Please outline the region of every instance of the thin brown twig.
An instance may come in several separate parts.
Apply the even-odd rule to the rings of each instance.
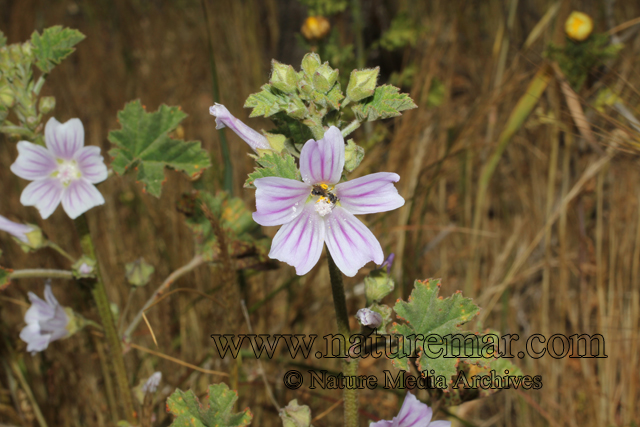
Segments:
[[[156,356],[173,362],[197,371],[207,374],[217,375],[227,377],[230,375],[223,372],[201,368],[197,366],[167,355],[138,345],[131,342],[127,344],[131,347],[143,352],[145,352]]]

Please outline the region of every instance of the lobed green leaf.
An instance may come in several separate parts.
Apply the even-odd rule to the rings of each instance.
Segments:
[[[167,399],[167,407],[169,412],[176,416],[171,426],[178,427],[240,427],[247,426],[251,423],[252,417],[251,412],[247,409],[241,412],[233,413],[233,407],[238,398],[237,394],[234,390],[230,390],[226,384],[215,384],[209,386],[208,401],[206,406],[202,404],[191,390],[184,392],[178,389]]]
[[[78,30],[66,28],[59,26],[54,26],[44,30],[41,36],[36,30],[31,37],[31,42],[33,46],[33,50],[38,68],[44,73],[48,73],[65,58],[75,50],[74,46],[86,37]]]
[[[417,106],[407,94],[399,93],[399,88],[388,85],[384,85],[376,88],[373,96],[364,99],[360,102],[352,106],[353,111],[359,121],[371,121],[399,116],[401,112],[410,109],[417,108]]]

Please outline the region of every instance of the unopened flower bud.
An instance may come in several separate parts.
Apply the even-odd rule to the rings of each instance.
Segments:
[[[381,325],[383,320],[382,316],[378,313],[372,310],[367,308],[362,308],[356,313],[356,317],[361,324],[361,325],[369,327],[373,329],[378,329]]]
[[[39,112],[42,114],[47,114],[52,111],[55,107],[56,104],[55,97],[50,96],[46,96],[41,98],[40,97],[39,106]]]
[[[225,127],[229,127],[233,131],[250,146],[256,153],[258,149],[269,150],[271,148],[266,137],[248,126],[238,119],[233,116],[224,105],[216,103],[215,105],[210,107],[209,113],[216,117],[216,129],[220,129]]]
[[[155,270],[153,266],[149,264],[142,258],[141,258],[131,263],[127,263],[125,266],[125,274],[128,281],[131,285],[139,287],[146,285],[149,281],[151,276]]]
[[[87,256],[82,255],[72,266],[72,271],[75,277],[79,279],[82,278],[95,278],[95,269],[96,261]]]
[[[309,407],[305,405],[299,405],[295,399],[294,399],[285,407],[280,410],[280,416],[283,422],[283,427],[309,427],[311,424],[311,412]]]
[[[276,88],[286,93],[291,93],[295,92],[297,84],[297,74],[291,65],[283,64],[275,60],[272,60],[272,74],[269,83]]]

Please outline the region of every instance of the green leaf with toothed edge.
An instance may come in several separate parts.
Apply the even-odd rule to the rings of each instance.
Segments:
[[[399,116],[401,115],[401,112],[410,109],[417,108],[417,106],[407,94],[399,93],[399,88],[389,85],[384,85],[376,88],[372,96],[365,98],[351,107],[356,117],[360,121],[371,121]]]
[[[463,297],[459,291],[447,298],[438,297],[440,286],[439,280],[429,279],[425,281],[415,281],[414,288],[408,302],[400,301],[395,304],[394,309],[398,317],[405,320],[407,324],[395,324],[391,329],[390,333],[404,335],[403,344],[405,353],[414,347],[418,355],[417,365],[421,371],[434,376],[442,375],[449,379],[456,374],[456,367],[458,363],[458,358],[452,357],[436,357],[437,352],[441,349],[445,353],[442,343],[429,346],[425,346],[425,339],[411,341],[410,336],[433,336],[442,337],[452,334],[461,333],[459,326],[471,320],[479,311],[479,307],[474,304],[471,299]],[[400,369],[409,370],[408,358],[404,357],[392,359],[393,365]]]
[[[166,167],[183,172],[191,177],[198,176],[205,169],[211,165],[209,154],[202,149],[199,141],[186,141],[170,138],[169,133],[175,130],[183,119],[187,116],[179,107],[170,107],[163,104],[156,112],[150,113],[146,112],[140,101],[136,100],[125,105],[124,109],[118,112],[118,120],[122,129],[109,132],[108,139],[115,147],[108,152],[114,158],[111,166],[116,173],[122,174],[135,168],[137,172],[137,178],[143,185],[146,191],[156,197],[160,196]]]
[[[249,117],[255,117],[260,116],[269,117],[281,111],[286,111],[291,98],[271,85],[266,84],[261,87],[262,91],[250,95],[245,102],[244,107],[253,109]]]
[[[252,415],[249,409],[236,413],[232,413],[234,405],[238,398],[237,392],[228,388],[226,384],[215,384],[209,386],[207,404],[203,405],[191,390],[185,392],[178,389],[167,399],[167,409],[176,417],[171,426],[176,427],[240,427],[247,426],[251,423]]]
[[[71,54],[75,50],[74,46],[85,38],[82,33],[74,29],[64,28],[61,26],[54,26],[44,30],[40,35],[36,30],[31,37],[31,42],[33,46],[33,50],[36,60],[36,64],[44,74],[48,73],[65,58]]]
[[[296,165],[294,157],[288,154],[281,154],[273,152],[267,152],[255,159],[259,166],[250,174],[244,186],[246,188],[255,188],[253,182],[257,179],[267,177],[279,177],[297,180],[300,181],[301,179],[300,171]]]

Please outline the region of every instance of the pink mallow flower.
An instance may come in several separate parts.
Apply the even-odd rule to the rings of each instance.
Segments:
[[[216,103],[215,105],[210,107],[209,113],[216,117],[216,129],[220,129],[226,127],[230,128],[234,132],[242,139],[249,144],[252,149],[256,152],[259,149],[269,150],[271,147],[266,137],[248,126],[238,119],[233,116],[224,105]]]
[[[46,284],[44,293],[45,301],[32,292],[27,293],[32,304],[25,314],[25,322],[28,324],[22,330],[19,337],[28,344],[27,350],[33,354],[45,350],[51,342],[69,336],[71,332],[68,327],[73,314],[67,312],[64,307],[59,304],[52,292],[50,284]]]
[[[370,424],[369,427],[450,427],[452,422],[441,420],[431,422],[432,414],[432,409],[428,406],[417,399],[412,393],[408,392],[398,415],[391,420],[383,420]]]
[[[279,177],[268,177],[255,180],[257,210],[253,215],[254,221],[265,226],[283,225],[274,237],[269,256],[294,266],[298,275],[305,275],[318,262],[325,242],[338,268],[346,275],[352,277],[370,260],[380,265],[384,260],[382,248],[374,235],[354,214],[365,214],[389,211],[404,205],[404,201],[393,184],[401,178],[395,173],[375,173],[339,184],[345,161],[345,143],[339,129],[332,126],[320,141],[308,140],[300,153],[300,169],[303,182]]]
[[[22,242],[26,244],[30,243],[27,235],[31,232],[35,230],[35,228],[31,226],[19,223],[14,222],[0,215],[0,230],[4,231],[10,234]]]
[[[17,145],[19,156],[11,166],[11,171],[21,178],[33,181],[23,190],[20,201],[24,206],[35,206],[39,211],[43,219],[49,218],[61,202],[66,213],[73,219],[95,206],[105,204],[104,198],[94,185],[107,179],[107,170],[99,146],[84,146],[84,129],[80,119],[74,118],[62,124],[52,117],[47,123],[45,129],[45,138],[46,148],[26,141],[20,141]]]

